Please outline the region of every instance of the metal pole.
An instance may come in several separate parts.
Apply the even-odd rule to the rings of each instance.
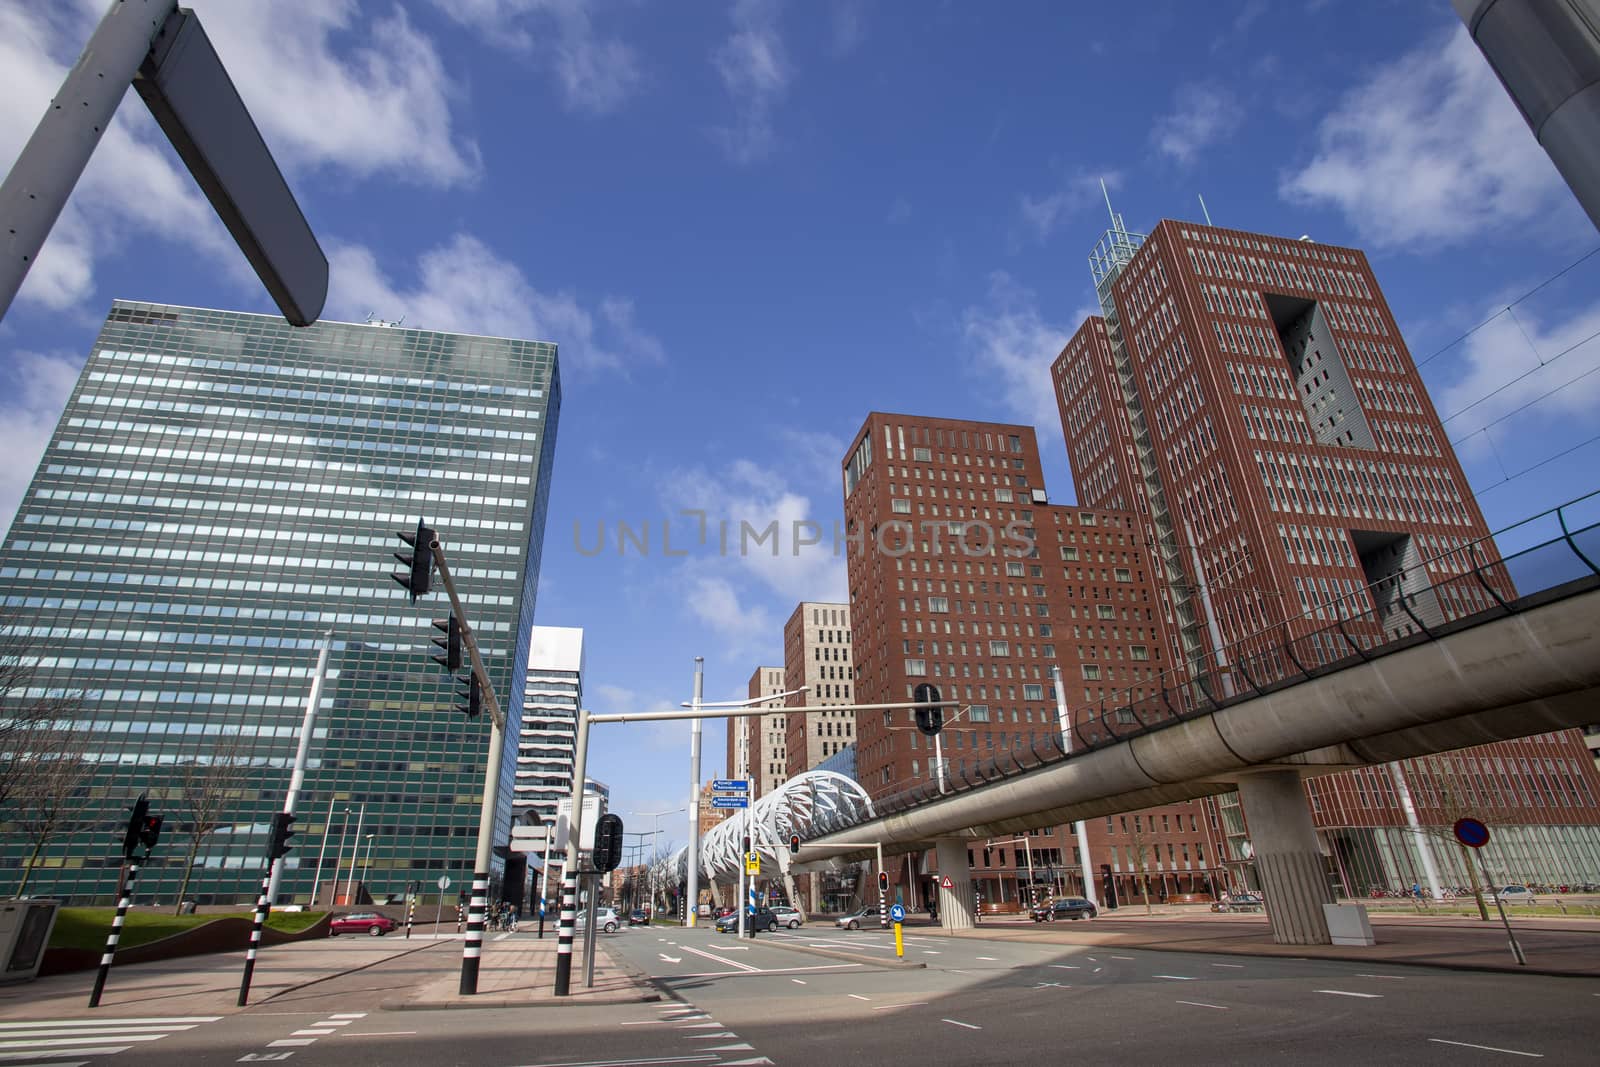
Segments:
[[[263,876],[259,898],[251,930],[243,974],[236,1004],[242,1008],[248,1004],[249,992],[264,925],[270,913],[269,886],[272,880],[274,870],[278,865],[277,861],[269,858],[268,869]]]
[[[691,722],[690,789],[688,808],[689,815],[688,842],[686,857],[686,898],[684,902],[684,921],[686,927],[693,928],[696,924],[698,907],[700,852],[699,802],[702,735],[701,720],[697,716]],[[698,716],[703,699],[703,657],[695,657],[692,710]]]
[[[363,884],[369,875],[370,865],[370,854],[373,840],[377,834],[366,834],[366,844],[360,877]]]
[[[553,824],[546,827],[546,848],[544,854],[544,860],[540,878],[540,894],[538,938],[542,940],[545,930],[545,923],[549,894],[551,852],[555,831]]]
[[[944,761],[942,754],[942,731],[933,735],[935,750],[935,759],[938,787],[941,795],[946,794],[947,788]]]
[[[1022,838],[1024,845],[1027,870],[1029,874],[1030,888],[1030,902],[1033,907],[1038,907],[1039,903],[1034,878],[1034,871],[1031,856],[1031,844],[1028,833],[1024,833]]]
[[[118,0],[109,7],[0,187],[0,318],[4,317],[122,99],[168,17],[177,9],[177,0]]]
[[[877,846],[877,868],[878,872],[880,924],[881,928],[887,929],[889,925],[887,906],[887,900],[884,862],[881,841]]]
[[[364,801],[360,806],[358,818],[357,834],[351,841],[351,851],[349,867],[347,874],[345,896],[347,905],[352,905],[356,902],[351,899],[353,894],[353,882],[355,871],[355,860],[364,821],[364,812],[365,806]],[[341,834],[341,854],[343,848],[344,834]],[[337,898],[337,881],[336,879],[335,895]]]
[[[1526,966],[1526,960],[1520,945],[1513,932],[1504,908],[1501,892],[1492,889],[1494,884],[1490,876],[1489,870],[1480,849],[1479,854],[1479,861],[1482,866],[1485,883],[1490,886],[1494,894],[1497,910],[1503,923],[1514,958],[1519,965]]]
[[[581,708],[577,711],[572,794],[573,799],[565,861],[563,869],[561,908],[554,989],[554,996],[568,996],[570,991],[572,942],[575,916],[576,876],[579,858],[582,817],[583,784],[585,780],[589,729],[589,713]]]
[[[1442,884],[1439,877],[1430,842],[1421,827],[1412,796],[1400,763],[1396,762],[1388,765],[1408,824],[1416,841],[1433,901],[1437,902],[1443,899]]]
[[[332,629],[325,632],[307,702],[289,788],[282,811],[291,815],[295,813],[299,794],[303,785],[308,756],[331,646]],[[282,873],[286,863],[272,863],[271,868],[271,882],[268,889],[269,900],[276,900]]]
[[[312,907],[316,907],[320,882],[321,870],[324,860],[329,828],[334,805],[334,796],[330,793],[328,812],[325,820],[324,831],[321,837],[317,867],[312,890],[310,903]]]
[[[492,721],[487,756],[466,937],[463,947],[462,967],[459,991],[462,995],[476,995],[487,906],[487,896],[492,860],[492,851],[499,782],[504,749],[504,731],[497,721]],[[579,817],[576,810],[581,804],[580,794],[573,821],[575,826]]]
[[[1086,827],[1081,819],[1074,823],[1080,856],[1080,864],[1085,898],[1098,907],[1099,901],[1095,890]],[[1072,728],[1066,702],[1062,674],[1059,666],[1052,666],[1051,671],[1055,689],[1058,723],[1061,733],[1064,752],[1070,756],[1072,749]]]
[[[585,988],[593,988],[596,945],[598,935],[597,920],[599,889],[600,881],[598,873],[590,873],[587,877],[589,887],[586,915],[585,978]]]
[[[343,850],[348,828],[348,821],[347,816],[351,813],[351,809],[345,808],[342,814],[346,817],[342,819],[340,842],[336,851],[336,863],[330,907],[337,907],[339,894],[339,876],[342,864]]]
[[[98,1007],[120,937],[133,894],[133,888],[142,862],[136,855],[129,858],[123,880],[123,887],[111,929],[108,933],[102,956],[88,1006]],[[147,862],[150,852],[147,848],[145,858]]]
[[[738,891],[736,896],[738,916],[737,936],[742,940],[746,935],[746,922],[749,905],[748,893],[746,883],[749,849],[741,855],[738,871]],[[741,810],[741,840],[749,840],[750,834],[749,809],[749,778],[742,779],[746,785],[746,807]]]

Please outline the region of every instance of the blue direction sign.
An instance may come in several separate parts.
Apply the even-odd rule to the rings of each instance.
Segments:
[[[749,780],[718,779],[713,781],[713,792],[749,793]]]
[[[890,907],[890,917],[892,922],[899,923],[904,922],[905,914],[905,910],[902,904],[896,903]]]
[[[1454,834],[1458,841],[1471,848],[1480,848],[1487,844],[1490,839],[1490,833],[1485,824],[1478,820],[1471,818],[1463,818],[1456,821],[1453,828]]]
[[[748,807],[749,801],[747,796],[713,796],[712,805],[714,809],[736,808],[740,809]]]

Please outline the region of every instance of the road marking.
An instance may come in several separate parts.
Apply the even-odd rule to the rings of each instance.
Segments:
[[[0,1041],[0,1049],[11,1050],[35,1049],[46,1046],[92,1045],[105,1042],[109,1039],[124,1042],[138,1042],[158,1040],[167,1035],[163,1033],[147,1034],[97,1033],[90,1036],[84,1036],[31,1039],[9,1039],[14,1035],[6,1035],[8,1039]]]
[[[1224,1006],[1206,1003],[1183,1000],[1178,1000],[1176,1003],[1193,1006],[1197,1006],[1219,1010],[1231,1010]]]
[[[1376,994],[1357,992],[1326,989],[1314,990],[1318,993],[1368,999],[1381,999],[1382,995]]]
[[[199,1017],[141,1018],[115,1018],[48,1020],[29,1022],[0,1023],[0,1030],[22,1029],[39,1026],[66,1026],[89,1027],[162,1025],[211,1022],[220,1020],[221,1016]]]
[[[1184,980],[1182,981],[1196,980],[1193,976],[1189,976],[1163,975],[1152,975],[1153,978],[1175,980]]]
[[[574,1061],[548,1062],[530,1065],[528,1067],[636,1067],[653,1067],[659,1065],[716,1061],[721,1058],[713,1054],[654,1058],[631,1058],[616,1060]]]
[[[804,980],[796,978],[791,978],[791,981],[796,984],[806,985],[807,984]]]
[[[1131,957],[1114,955],[1110,957],[1111,959],[1129,961],[1133,960],[1135,958]]]
[[[972,1024],[970,1024],[947,1018],[944,1018],[940,1021],[972,1030],[981,1030],[982,1027]]]
[[[191,1026],[167,1027],[136,1026],[132,1027],[119,1026],[107,1021],[98,1021],[94,1024],[57,1029],[63,1023],[25,1024],[28,1029],[10,1029],[0,1033],[0,1041],[12,1038],[88,1035],[144,1034],[151,1033],[161,1034],[195,1028]]]
[[[930,954],[934,955],[941,954],[939,950],[927,950],[922,950],[924,954]]]
[[[331,1019],[348,1019],[352,1020],[364,1018],[368,1013],[363,1012],[361,1013],[335,1013],[328,1016]]]
[[[510,933],[502,933],[491,939],[497,942],[502,941],[511,936]]]
[[[102,1055],[115,1054],[128,1051],[132,1046],[124,1045],[112,1045],[108,1046],[79,1047],[72,1049],[70,1054],[87,1055]],[[29,1057],[38,1056],[38,1052],[31,1051],[16,1053],[0,1053],[0,1060],[14,1060],[25,1056]],[[47,1052],[43,1055],[53,1055]]]
[[[1504,1053],[1533,1058],[1544,1058],[1544,1054],[1475,1044],[1444,1039],[1430,1038],[1430,1042]]]
[[[381,1036],[397,1036],[414,1035],[418,1033],[417,1031],[403,1031],[369,1032],[356,1033],[345,1031],[342,1036],[362,1037]]]
[[[1220,963],[1214,963],[1210,965],[1218,968],[1243,969],[1244,965]]]
[[[675,957],[669,956],[664,953],[658,953],[661,960],[674,964],[682,962],[682,957]]]
[[[279,1047],[301,1047],[311,1045],[315,1043],[315,1038],[290,1038],[276,1040],[268,1043],[268,1048]]]
[[[618,1024],[622,1026],[651,1025],[664,1025],[668,1020],[646,1020],[644,1021],[625,1021]]]
[[[1062,965],[1057,964],[1048,966],[1058,969],[1082,969],[1076,965]]]
[[[1052,982],[1042,982],[1035,985],[1033,989],[1055,988],[1066,989],[1073,988],[1069,985],[1064,985],[1060,983]]]
[[[331,1034],[341,1032],[331,1028],[320,1028],[316,1029],[305,1029],[293,1031],[290,1036],[294,1037],[307,1036],[325,1036]]]
[[[683,950],[747,972],[757,972],[760,968],[728,959],[706,951],[687,946],[682,946]]]
[[[38,1062],[30,1064],[12,1064],[8,1067],[85,1067],[89,1061],[85,1060],[63,1062],[61,1061],[52,1060],[47,1063],[43,1062]]]
[[[997,958],[985,956],[980,956],[975,959],[982,961],[997,961]]]
[[[1103,972],[1103,967],[1095,967],[1092,972],[1097,974]]]
[[[912,1006],[926,1006],[927,1002],[908,1002],[904,1003],[889,1005],[883,1005],[875,1007],[871,1010],[877,1011],[888,1010]]]
[[[848,994],[849,997],[858,1000],[871,1002],[869,997],[856,994]]]
[[[347,1026],[356,1020],[345,1018],[331,1017],[316,1024],[320,1026]]]
[[[1358,974],[1358,977],[1395,980],[1406,980],[1405,976],[1377,974]]]
[[[1096,957],[1089,956],[1090,957],[1086,957],[1089,962],[1099,962]]]
[[[686,979],[709,977],[718,977],[776,976],[798,973],[838,971],[862,967],[864,964],[844,963],[783,968],[767,970],[752,968],[742,971],[701,972],[679,973],[657,976],[662,981],[676,981]]]

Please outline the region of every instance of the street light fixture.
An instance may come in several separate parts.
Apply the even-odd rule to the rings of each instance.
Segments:
[[[370,833],[364,836],[366,843],[360,878],[363,884],[369,876],[370,868],[370,856],[373,841],[376,835],[375,833]]]
[[[629,811],[628,815],[653,818],[653,825],[652,836],[659,834],[659,818],[664,815],[671,815],[685,812],[688,808],[680,808],[656,812]],[[655,865],[653,862],[650,866],[650,909],[652,922],[656,913],[656,907],[657,899],[655,889]],[[659,841],[656,841],[657,849],[659,853]]]

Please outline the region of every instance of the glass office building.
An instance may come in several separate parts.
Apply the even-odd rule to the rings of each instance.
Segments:
[[[414,605],[392,578],[398,531],[412,531],[421,517],[436,529],[510,723],[500,778],[498,844],[509,840],[517,710],[521,706],[560,400],[555,344],[330,321],[299,330],[273,316],[117,301],[106,320],[0,552],[0,621],[30,642],[31,688],[12,700],[71,694],[97,770],[69,823],[45,847],[28,891],[107,900],[114,893],[129,802],[143,790],[167,821],[162,843],[139,879],[140,900],[170,900],[179,889],[190,839],[178,783],[222,747],[248,764],[215,832],[202,836],[187,895],[202,903],[253,900],[262,874],[270,815],[282,807],[323,633],[332,631],[332,650],[280,900],[307,901],[314,882],[357,876],[376,897],[450,877],[451,893],[470,884],[490,723],[455,711],[460,687],[431,657],[432,620],[450,613],[441,584]],[[30,845],[8,825],[0,835],[0,870],[20,871]]]

